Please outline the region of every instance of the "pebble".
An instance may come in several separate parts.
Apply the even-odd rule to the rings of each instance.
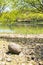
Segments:
[[[39,64],[42,65],[43,65],[43,61],[40,61]]]
[[[0,62],[0,65],[6,65],[6,63],[4,62]]]
[[[0,50],[0,54],[4,53],[2,52],[4,51]]]
[[[22,63],[22,65],[25,65],[25,63]]]
[[[0,61],[4,60],[2,59],[4,58],[0,57]]]
[[[31,60],[28,65],[38,65],[38,63],[34,62],[36,61]]]
[[[25,56],[24,55],[22,52],[18,55],[21,57]]]
[[[11,58],[7,58],[6,60],[7,62],[11,62],[12,59]]]

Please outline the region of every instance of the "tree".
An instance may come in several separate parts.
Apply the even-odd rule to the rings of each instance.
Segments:
[[[35,8],[39,11],[43,12],[43,0],[23,0],[26,2],[31,5],[31,7]]]
[[[4,0],[0,0],[0,16],[1,14],[5,8],[5,4],[6,5]]]
[[[0,16],[1,16],[3,12],[6,8],[10,6],[10,0],[0,0]]]

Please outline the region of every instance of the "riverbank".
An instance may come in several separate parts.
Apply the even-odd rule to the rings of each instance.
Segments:
[[[0,64],[3,65],[3,64],[6,65],[16,65],[14,64],[19,65],[31,65],[29,64],[34,65],[36,65],[43,64],[43,53],[42,55],[43,51],[42,48],[43,50],[43,34],[40,34],[36,35],[32,34],[28,35],[30,34],[25,35],[21,34],[8,34],[4,33],[6,34],[0,34]],[[8,52],[9,50],[8,51],[8,46],[10,43],[14,43],[19,44],[22,46],[22,51],[19,55],[10,53]],[[36,52],[36,50],[37,50],[37,51]]]
[[[2,64],[7,65],[31,65],[29,64],[33,65],[37,65],[42,64],[43,65],[43,53],[42,55],[43,51],[42,48],[43,50],[43,34],[40,34],[36,35],[32,34],[28,35],[30,34],[24,35],[26,34],[22,35],[24,34],[8,34],[4,33],[6,34],[0,34],[0,65],[4,65]],[[8,52],[9,50],[8,51],[8,46],[10,43],[14,43],[19,44],[22,46],[22,51],[19,55],[10,53]],[[37,51],[36,52],[36,50],[37,50]]]

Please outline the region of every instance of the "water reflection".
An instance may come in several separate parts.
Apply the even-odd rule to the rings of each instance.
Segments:
[[[14,33],[15,31],[8,29],[10,30],[6,30],[0,29],[1,34],[3,32],[10,33]]]

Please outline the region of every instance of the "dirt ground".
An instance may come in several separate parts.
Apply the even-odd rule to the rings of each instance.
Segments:
[[[19,55],[10,53],[7,51],[9,51],[8,48],[9,43],[12,43],[9,41],[4,40],[6,39],[0,39],[0,65],[43,65],[43,60],[38,59],[40,60],[38,62],[37,60],[34,56],[34,55],[31,55],[33,51],[33,54],[35,53],[34,52],[31,48],[29,51],[28,46],[28,45],[25,45],[25,46],[22,44],[21,43],[22,48],[23,46],[22,51]],[[34,46],[34,45],[33,44],[33,46]],[[29,47],[30,47],[31,46],[29,46]],[[31,58],[31,56],[32,56],[32,57]]]

